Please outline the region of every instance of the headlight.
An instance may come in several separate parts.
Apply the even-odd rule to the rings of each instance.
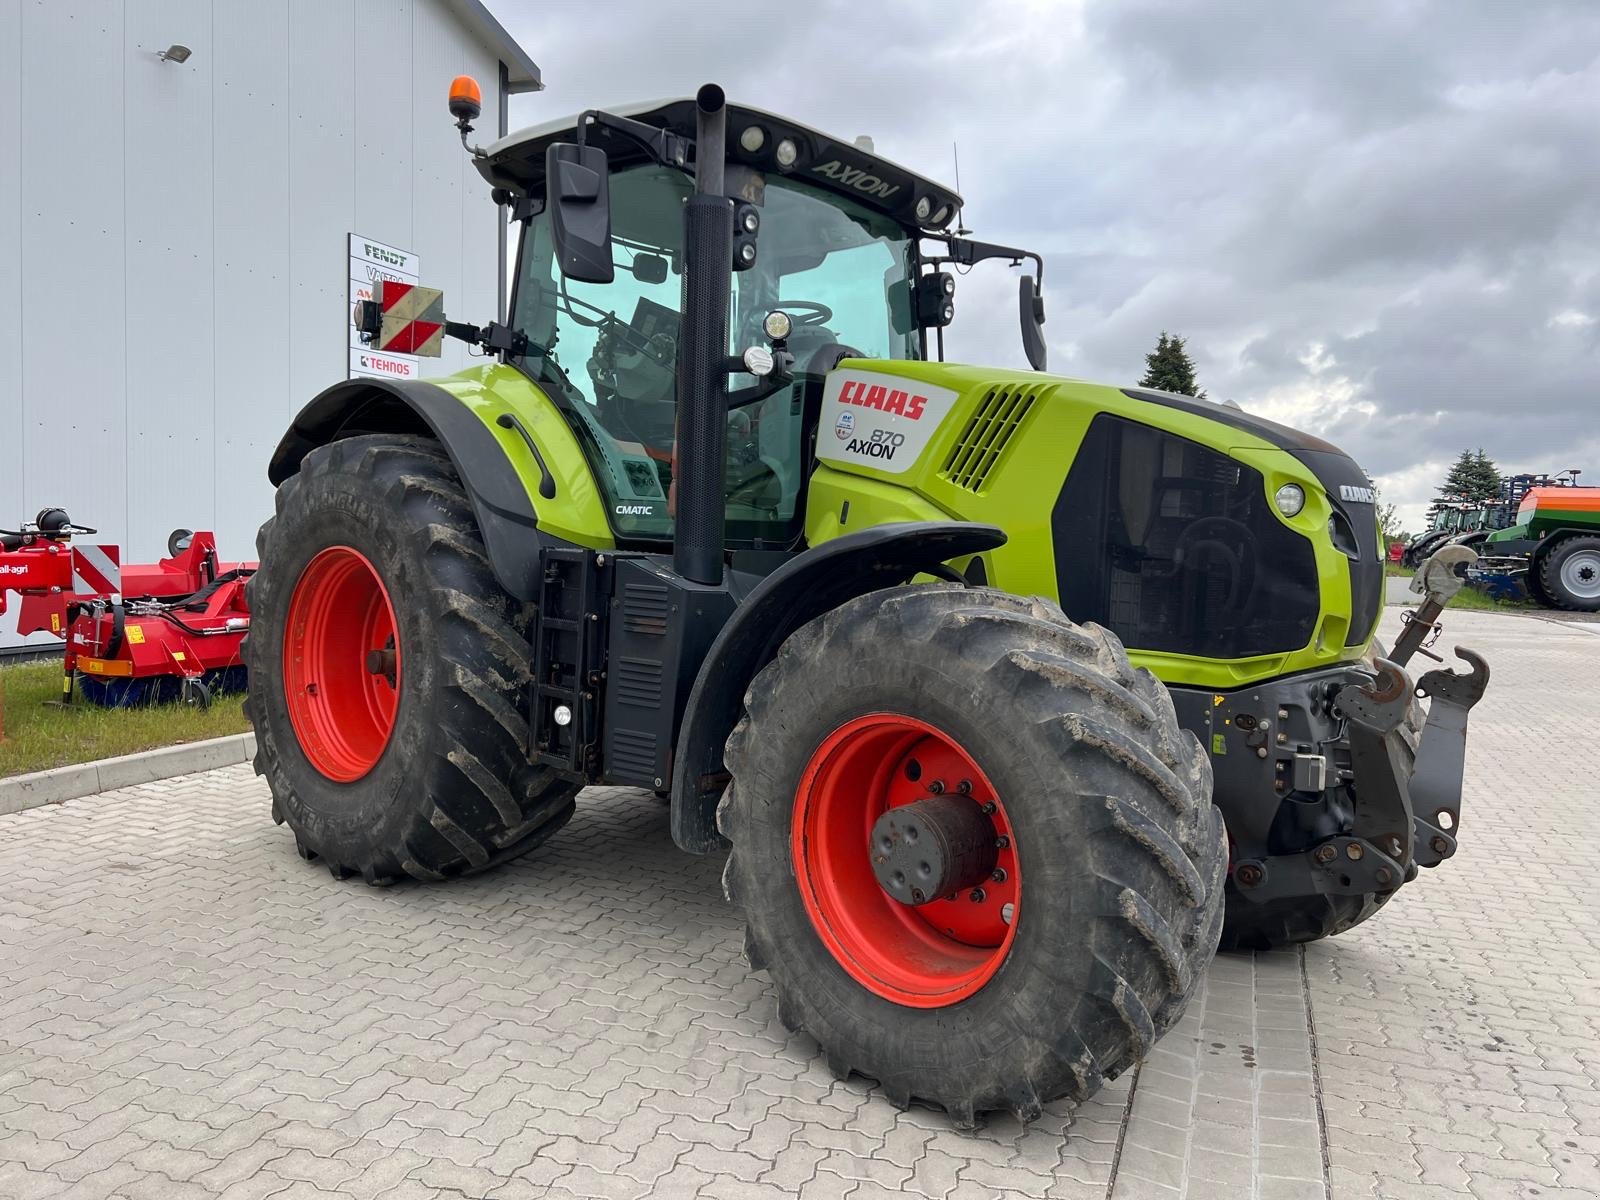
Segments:
[[[785,168],[792,167],[798,159],[798,150],[794,141],[785,137],[777,143],[775,155],[778,166]]]
[[[1302,488],[1294,483],[1287,483],[1279,488],[1274,495],[1274,505],[1285,518],[1296,517],[1302,510],[1305,503],[1305,494]]]
[[[768,313],[763,320],[763,328],[768,338],[773,341],[781,341],[788,338],[792,330],[792,321],[786,312],[775,310]]]
[[[754,153],[760,150],[765,143],[765,131],[759,126],[752,125],[746,127],[742,132],[739,139],[741,147],[747,152]]]

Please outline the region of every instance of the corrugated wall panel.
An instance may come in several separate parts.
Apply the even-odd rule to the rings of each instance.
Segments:
[[[159,554],[173,526],[215,527],[225,556],[252,554],[254,528],[271,510],[266,461],[294,412],[348,369],[347,233],[364,233],[421,253],[428,283],[446,288],[451,315],[484,322],[496,314],[495,215],[485,187],[456,139],[444,102],[450,77],[473,72],[486,87],[482,141],[495,136],[497,62],[437,0],[287,0],[287,4],[212,4],[202,0],[0,0],[0,164],[21,163],[20,172],[0,172],[0,328],[20,328],[15,350],[0,347],[0,525],[58,503],[139,560]],[[50,120],[23,123],[23,99],[50,98]],[[154,53],[176,41],[194,50],[187,64],[162,63]],[[424,366],[433,375],[468,361],[453,342],[445,360]],[[17,640],[0,618],[0,647]]]
[[[357,108],[355,3],[351,0],[291,0],[289,7],[289,82],[290,138],[289,189],[290,372],[288,392],[281,397],[277,410],[285,427],[294,413],[322,389],[345,376],[348,364],[347,237],[355,211],[353,115]]]
[[[398,247],[410,249],[413,229],[412,21],[410,0],[356,0],[356,18],[359,35],[350,69],[356,76],[359,99],[355,109],[355,192],[357,225],[354,231]]]
[[[411,124],[418,182],[410,248],[422,256],[422,283],[445,290],[445,311],[457,319],[484,326],[498,315],[494,306],[494,209],[490,202],[490,190],[463,148],[446,102],[455,75],[473,75],[483,87],[483,114],[471,139],[482,145],[497,138],[499,64],[442,6],[420,3],[413,8],[413,74],[411,78]],[[446,338],[440,371],[457,371],[471,362],[465,343]],[[469,227],[474,233],[474,254],[483,254],[483,245],[492,246],[482,265],[462,253],[462,232]],[[483,266],[492,273],[486,291],[482,284]]]
[[[19,170],[0,169],[0,329],[12,331],[0,345],[0,527],[15,528],[17,522],[30,518],[36,510],[29,508],[25,467],[25,418],[23,400],[23,364],[26,345],[17,335],[23,314],[22,237],[22,182]],[[19,164],[22,152],[22,41],[23,17],[21,0],[0,0],[0,164]],[[13,642],[17,607],[13,601],[7,613],[0,615],[0,646]],[[31,640],[45,642],[48,634]]]
[[[0,346],[0,527],[15,528],[15,522],[22,520],[25,504],[23,469],[22,342],[14,335],[20,325],[22,308],[21,239],[21,175],[16,169],[0,169],[0,329],[8,332]],[[21,44],[22,17],[20,0],[0,0],[0,164],[19,164],[21,157],[22,115]]]
[[[50,100],[50,119],[25,122],[22,131],[22,274],[27,302],[22,311],[24,479],[27,505],[63,504],[77,521],[98,527],[106,541],[120,540],[126,534],[126,330],[124,186],[124,80],[126,56],[121,5],[67,5],[35,1],[22,6],[21,95]]]
[[[165,552],[168,531],[178,527],[202,529],[214,527],[217,515],[212,458],[215,442],[214,410],[213,197],[214,186],[213,87],[218,63],[208,0],[140,0],[127,6],[125,106],[126,166],[124,198],[127,311],[127,531],[121,543],[129,561],[148,561]],[[186,63],[163,62],[156,53],[177,40],[195,51]]]
[[[217,500],[217,533],[227,554],[252,557],[254,532],[272,511],[272,492],[264,466],[284,431],[286,399],[291,394],[289,14],[282,4],[225,4],[215,8],[217,76],[215,99],[215,267],[211,302],[217,315],[213,389],[215,438],[213,470]],[[339,268],[320,272],[338,278]]]

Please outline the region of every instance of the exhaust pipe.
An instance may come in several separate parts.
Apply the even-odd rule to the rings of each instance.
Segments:
[[[677,368],[676,509],[674,567],[679,575],[694,582],[714,586],[722,583],[725,530],[725,474],[727,410],[727,375],[722,366],[728,354],[728,316],[731,286],[734,204],[724,193],[726,122],[725,95],[720,87],[707,83],[696,96],[695,192],[684,205],[684,264],[681,325]]]

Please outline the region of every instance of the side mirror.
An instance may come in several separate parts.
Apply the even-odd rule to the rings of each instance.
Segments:
[[[1019,311],[1023,346],[1027,359],[1034,370],[1042,372],[1047,368],[1047,348],[1042,328],[1045,319],[1043,302],[1036,276],[1024,275],[1019,282]]]
[[[547,204],[557,266],[565,277],[587,283],[611,283],[614,278],[607,155],[600,148],[557,142],[549,147],[546,160]]]

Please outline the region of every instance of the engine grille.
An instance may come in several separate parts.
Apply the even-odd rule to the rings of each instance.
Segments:
[[[1019,387],[1000,387],[989,390],[973,414],[943,464],[940,475],[956,486],[980,494],[989,475],[1028,416],[1035,402],[1047,385],[1030,385]]]

